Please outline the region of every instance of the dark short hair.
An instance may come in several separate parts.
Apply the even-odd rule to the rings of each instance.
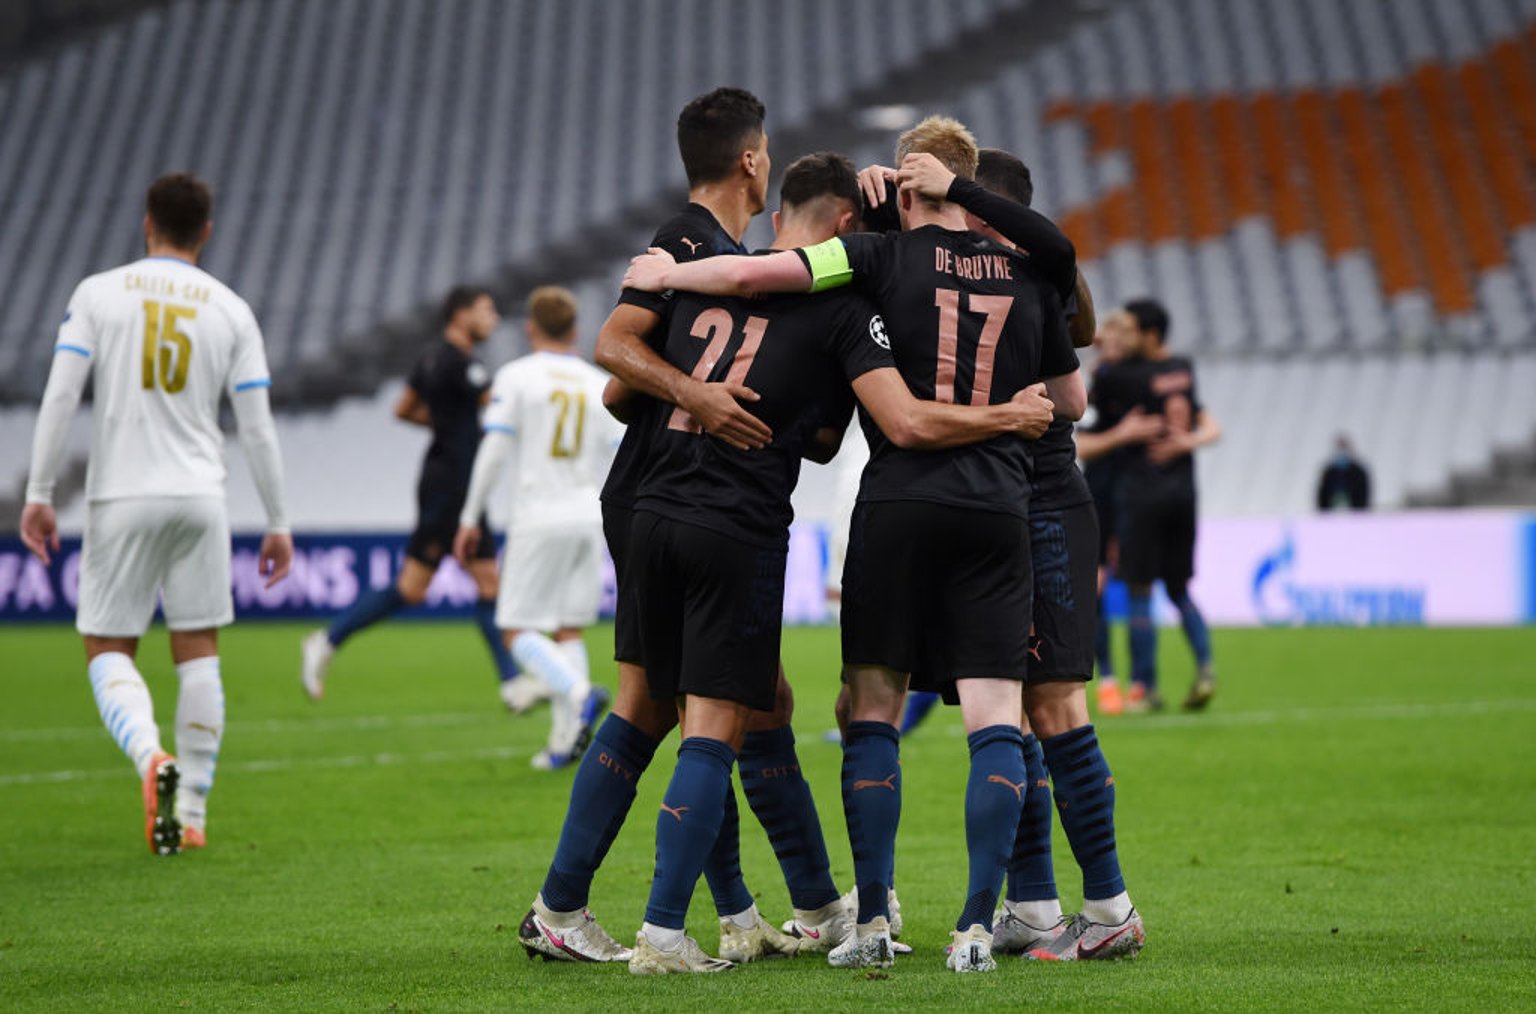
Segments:
[[[754,145],[763,131],[765,107],[758,98],[746,90],[730,87],[722,87],[694,99],[683,108],[677,122],[678,147],[690,187],[723,179],[729,176],[741,152]]]
[[[803,156],[792,163],[785,171],[780,188],[781,203],[786,208],[799,207],[822,197],[844,198],[851,203],[856,213],[862,207],[856,171],[851,160],[842,154],[824,151]]]
[[[442,305],[441,318],[443,326],[451,323],[455,315],[460,311],[472,307],[480,298],[493,295],[485,287],[466,285],[459,285],[450,290]]]
[[[155,231],[169,243],[180,249],[193,249],[202,241],[204,229],[210,220],[212,207],[212,191],[206,183],[191,173],[179,172],[161,176],[152,183],[147,192],[145,206]]]
[[[1150,298],[1142,298],[1129,301],[1124,305],[1124,310],[1134,318],[1139,330],[1156,332],[1158,345],[1165,344],[1170,322],[1168,311],[1160,302]]]
[[[1031,204],[1033,193],[1031,173],[1027,165],[1015,155],[1001,149],[985,148],[979,152],[975,181],[988,191],[1005,196],[1027,207]]]

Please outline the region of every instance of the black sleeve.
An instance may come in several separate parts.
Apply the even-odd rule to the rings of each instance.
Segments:
[[[1197,421],[1203,410],[1203,405],[1198,396],[1198,391],[1193,364],[1186,360],[1185,365],[1188,370],[1190,378],[1190,388],[1188,394],[1190,405],[1192,422]]]
[[[992,193],[974,181],[956,177],[946,197],[982,219],[1025,252],[1036,270],[1049,280],[1063,299],[1076,287],[1076,253],[1071,240],[1047,217],[1009,198]]]
[[[875,369],[895,366],[883,320],[874,305],[865,299],[849,299],[849,306],[839,314],[837,325],[828,338],[831,352],[841,369],[843,375],[849,382]]]
[[[878,293],[886,279],[891,275],[895,261],[894,239],[900,234],[857,233],[841,237],[853,275],[853,284],[865,293]]]
[[[427,384],[427,356],[422,356],[416,360],[406,381],[407,385],[420,397],[424,395]]]
[[[886,180],[885,200],[879,206],[871,207],[866,204],[862,206],[861,224],[864,231],[874,233],[900,232],[901,226],[898,203],[899,193],[896,183]]]
[[[1040,365],[1041,378],[1049,378],[1070,374],[1079,368],[1079,361],[1072,343],[1070,331],[1059,300],[1042,285],[1041,294],[1043,330]]]
[[[674,219],[663,225],[652,238],[650,246],[664,249],[679,263],[698,259],[697,251],[703,252],[707,247],[703,237],[689,234],[698,231]],[[624,288],[617,302],[652,311],[660,316],[664,316],[674,294],[672,290],[656,293]]]

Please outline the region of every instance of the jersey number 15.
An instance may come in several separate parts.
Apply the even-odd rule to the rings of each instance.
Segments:
[[[196,308],[145,300],[143,304],[145,323],[142,363],[142,388],[150,391],[158,385],[167,393],[174,394],[183,390],[186,384],[190,357],[192,349],[190,338],[177,327],[181,319],[196,319]]]

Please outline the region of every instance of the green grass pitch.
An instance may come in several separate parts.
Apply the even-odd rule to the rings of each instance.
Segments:
[[[311,705],[296,680],[300,627],[250,624],[228,630],[223,643],[229,721],[212,808],[208,850],[159,860],[144,848],[136,779],[97,720],[76,636],[62,628],[5,628],[0,722],[0,1009],[297,1008],[400,1009],[774,1009],[1074,1007],[1320,1009],[1378,1007],[1531,1009],[1536,989],[1536,631],[1282,630],[1216,632],[1221,691],[1208,714],[1105,719],[1099,731],[1117,782],[1120,858],[1150,939],[1135,962],[1050,966],[1006,959],[995,975],[960,978],[943,970],[942,946],[964,895],[964,743],[955,713],[940,713],[903,747],[905,791],[897,876],[912,953],[886,975],[833,970],[814,957],[745,967],[723,976],[636,980],[622,968],[529,962],[515,942],[516,927],[543,876],[566,803],[572,775],[534,772],[526,761],[546,736],[546,712],[518,719],[501,711],[484,651],[472,626],[391,623],[360,637],[337,658],[326,702]],[[839,750],[821,742],[837,684],[834,629],[787,630],[784,660],[797,691],[801,759],[817,797],[839,885],[852,881],[838,793]],[[619,938],[634,934],[647,896],[656,805],[672,765],[665,745],[595,886],[591,907]],[[743,868],[766,916],[787,918],[789,902],[764,835],[742,802]],[[158,631],[140,655],[163,726],[172,723],[175,681]],[[1167,692],[1176,700],[1190,671],[1182,642],[1163,636]],[[699,886],[689,928],[710,951],[718,940],[707,891]],[[1057,825],[1057,873],[1069,911],[1080,898],[1080,881]],[[607,628],[592,632],[593,658],[607,658]]]

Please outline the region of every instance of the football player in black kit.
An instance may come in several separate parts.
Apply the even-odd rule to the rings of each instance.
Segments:
[[[500,320],[492,295],[483,289],[460,285],[449,292],[442,309],[443,335],[422,351],[394,413],[401,420],[432,429],[432,439],[422,465],[417,487],[418,521],[407,543],[405,560],[397,580],[388,587],[365,592],[326,630],[313,631],[302,643],[302,685],[312,701],[323,697],[327,671],[336,650],[351,636],[398,610],[422,601],[443,557],[450,554],[481,434],[479,414],[489,389],[491,374],[474,355],[475,348],[488,339]],[[504,701],[512,708],[516,700],[531,703],[519,674],[494,620],[497,589],[495,543],[482,516],[479,550],[469,569],[478,589],[475,619],[496,664]]]
[[[1163,706],[1157,683],[1156,630],[1152,607],[1152,587],[1159,580],[1180,614],[1181,624],[1196,661],[1196,675],[1183,706],[1190,711],[1205,708],[1215,691],[1209,633],[1202,615],[1188,593],[1193,574],[1196,533],[1196,494],[1193,452],[1221,438],[1220,425],[1199,401],[1192,362],[1171,353],[1166,344],[1170,316],[1160,302],[1139,298],[1124,305],[1132,326],[1126,357],[1096,376],[1093,396],[1102,428],[1115,419],[1141,417],[1159,420],[1152,435],[1119,445],[1119,553],[1117,571],[1130,591],[1131,690],[1128,708],[1157,710]],[[1097,451],[1115,441],[1111,431],[1085,436],[1085,450]]]
[[[843,659],[852,699],[844,756],[844,802],[854,853],[859,905],[857,933],[828,956],[835,966],[887,965],[892,959],[887,907],[901,794],[896,723],[909,682],[928,684],[960,703],[972,750],[965,819],[972,878],[947,963],[958,972],[992,970],[991,923],[1025,788],[1020,681],[1027,675],[1031,583],[1027,522],[1029,455],[1023,438],[1007,436],[940,453],[910,451],[870,431],[871,460],[863,475],[844,574]],[[945,403],[998,404],[1039,379],[1070,375],[1078,365],[1063,323],[1061,293],[1070,292],[1077,274],[1071,244],[1052,224],[1008,199],[988,194],[972,181],[978,153],[970,133],[956,121],[933,116],[901,136],[898,157],[929,152],[960,178],[942,198],[901,191],[902,233],[845,236],[811,248],[756,258],[731,257],[674,266],[663,253],[635,260],[628,284],[727,293],[818,290],[854,281],[878,304],[900,373],[918,398]],[[967,205],[1003,230],[1004,219],[1024,220],[1029,260],[967,230],[959,198],[968,192]]]
[[[697,380],[646,351],[664,342],[673,294],[626,289],[599,334],[595,359],[599,365],[634,382],[632,388],[613,381],[605,402],[629,424],[602,493],[604,529],[619,586],[614,634],[620,682],[615,702],[578,767],[556,851],[543,884],[518,932],[527,952],[567,961],[628,961],[632,955],[599,925],[587,908],[592,879],[629,812],[638,779],[679,717],[674,701],[654,699],[649,692],[634,600],[629,541],[634,503],[657,419],[681,409],[708,433],[741,450],[764,447],[773,436],[770,428],[741,404],[757,397],[740,382]],[[689,204],[657,231],[652,243],[681,261],[743,251],[739,241],[753,217],[765,208],[770,165],[762,102],[739,88],[719,88],[688,103],[679,115],[676,138],[689,185]],[[720,834],[704,868],[721,921],[721,956],[733,962],[799,951],[800,943],[762,919],[740,873],[737,807],[734,792],[727,795]],[[776,847],[810,857],[821,830],[793,820],[810,792],[802,778],[776,778],[757,792],[743,774],[748,799]],[[744,772],[749,755],[762,768],[800,770],[787,724],[792,700],[783,684],[773,712],[758,716],[758,726],[743,752]],[[830,909],[837,892],[829,898],[791,898],[812,907]]]
[[[1031,660],[1024,696],[1026,765],[1029,781],[1008,871],[1006,900],[994,917],[994,949],[1054,960],[1124,957],[1135,953],[1145,941],[1142,921],[1129,902],[1119,864],[1114,834],[1114,788],[1087,711],[1086,683],[1093,676],[1099,534],[1093,497],[1077,463],[1072,422],[1059,418],[1033,446],[1029,525],[1034,584]],[[1051,781],[1055,782],[1063,826],[1084,878],[1084,912],[1068,921],[1062,914],[1051,860]],[[1017,156],[995,149],[981,151],[976,179],[983,187],[1028,205],[1034,193],[1029,169]],[[1091,295],[1081,277],[1067,309],[1074,347],[1091,345],[1095,331]],[[927,180],[909,172],[912,185],[941,192],[951,183],[945,174]],[[971,228],[1007,246],[1008,241],[984,222],[969,216]],[[1074,373],[1072,401],[1087,398],[1080,373]]]
[[[688,901],[721,818],[730,773],[752,712],[773,708],[779,676],[779,644],[790,507],[802,456],[828,457],[842,435],[824,424],[847,402],[850,383],[870,425],[897,447],[937,449],[1011,433],[1039,434],[1052,417],[1042,384],[1005,403],[972,407],[916,400],[895,368],[883,322],[871,303],[853,289],[825,296],[786,295],[757,300],[680,295],[675,302],[663,355],[671,365],[698,378],[725,377],[747,385],[760,396],[751,409],[774,429],[774,440],[763,450],[740,451],[704,436],[681,408],[652,420],[651,457],[637,500],[630,553],[651,694],[659,698],[686,697],[683,742],[657,825],[657,864],[646,918],[631,960],[632,973],[719,971],[726,965],[705,956],[683,930]],[[785,173],[776,250],[814,245],[848,229],[856,215],[858,192],[853,166],[843,156],[822,153],[801,158]],[[824,896],[835,897],[821,847],[820,881]],[[796,819],[819,827],[813,802]],[[794,872],[786,865],[786,876],[794,890]]]

